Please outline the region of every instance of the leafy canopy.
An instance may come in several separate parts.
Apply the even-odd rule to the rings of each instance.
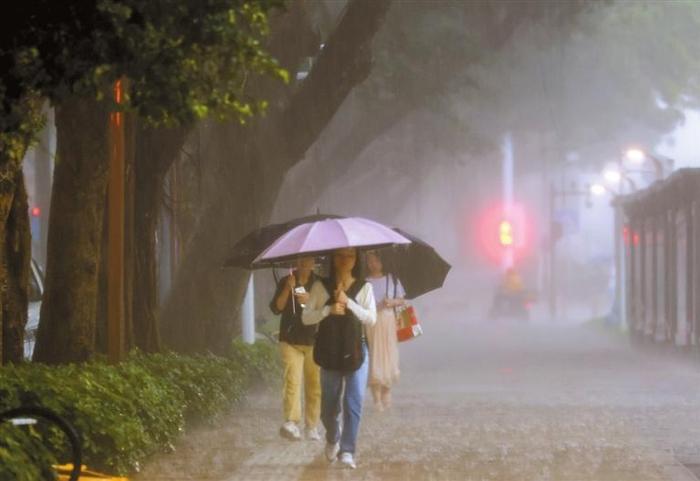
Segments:
[[[26,0],[7,13],[12,27],[0,33],[0,67],[4,73],[0,85],[1,112],[0,131],[18,131],[28,119],[15,106],[28,96],[34,95],[47,98],[57,104],[72,95],[102,98],[116,79],[128,79],[128,91],[123,108],[132,109],[153,125],[174,125],[192,122],[205,117],[247,119],[266,105],[250,96],[246,87],[258,75],[270,75],[286,81],[288,76],[264,48],[263,41],[268,32],[268,15],[273,9],[284,7],[284,0],[76,0],[68,3],[52,0]]]

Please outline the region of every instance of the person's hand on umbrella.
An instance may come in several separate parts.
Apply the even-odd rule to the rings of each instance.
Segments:
[[[348,301],[348,298],[345,292],[341,288],[337,288],[335,292],[335,296],[336,302],[342,304],[343,306],[347,305]]]
[[[345,304],[344,304],[337,302],[333,304],[332,304],[331,308],[330,313],[334,315],[345,315],[346,311],[346,309]]]
[[[296,286],[296,279],[294,275],[294,274],[289,273],[291,274],[287,276],[286,281],[286,286],[288,290],[293,290]]]

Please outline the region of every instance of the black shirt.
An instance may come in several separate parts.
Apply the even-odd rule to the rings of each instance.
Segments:
[[[297,345],[305,345],[309,346],[314,344],[318,325],[307,326],[302,323],[302,308],[291,293],[283,310],[277,310],[276,301],[283,289],[287,289],[286,281],[288,277],[284,276],[279,282],[274,296],[270,304],[271,311],[275,314],[281,314],[279,337],[279,341]],[[318,278],[315,274],[311,273],[307,282],[304,286],[307,293],[310,292],[312,286]],[[300,286],[297,272],[294,273],[297,281],[297,286]],[[291,303],[296,302],[296,313]]]

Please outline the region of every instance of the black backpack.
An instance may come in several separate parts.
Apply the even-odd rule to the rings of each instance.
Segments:
[[[364,361],[363,338],[363,325],[348,308],[345,315],[335,315],[331,314],[322,320],[319,325],[314,346],[314,361],[324,369],[349,372],[355,371],[361,367]],[[349,298],[354,299],[366,282],[357,279],[346,293]],[[329,280],[324,279],[322,282],[330,297],[326,305],[332,305],[335,301],[333,297],[334,288]]]

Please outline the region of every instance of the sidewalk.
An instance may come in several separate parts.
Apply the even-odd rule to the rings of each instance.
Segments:
[[[552,334],[550,328],[514,326],[469,332],[461,339],[456,339],[450,328],[430,334],[441,337],[439,350],[422,338],[402,347],[404,371],[391,413],[377,413],[367,402],[358,449],[358,470],[347,471],[328,465],[322,455],[323,442],[290,442],[279,438],[279,401],[274,393],[257,393],[218,427],[202,428],[185,438],[176,453],[157,458],[135,481],[246,480],[484,480],[503,481],[550,480],[573,481],[689,481],[695,478],[679,463],[679,455],[700,459],[700,389],[700,373],[659,360],[645,358],[599,333],[566,328]]]

